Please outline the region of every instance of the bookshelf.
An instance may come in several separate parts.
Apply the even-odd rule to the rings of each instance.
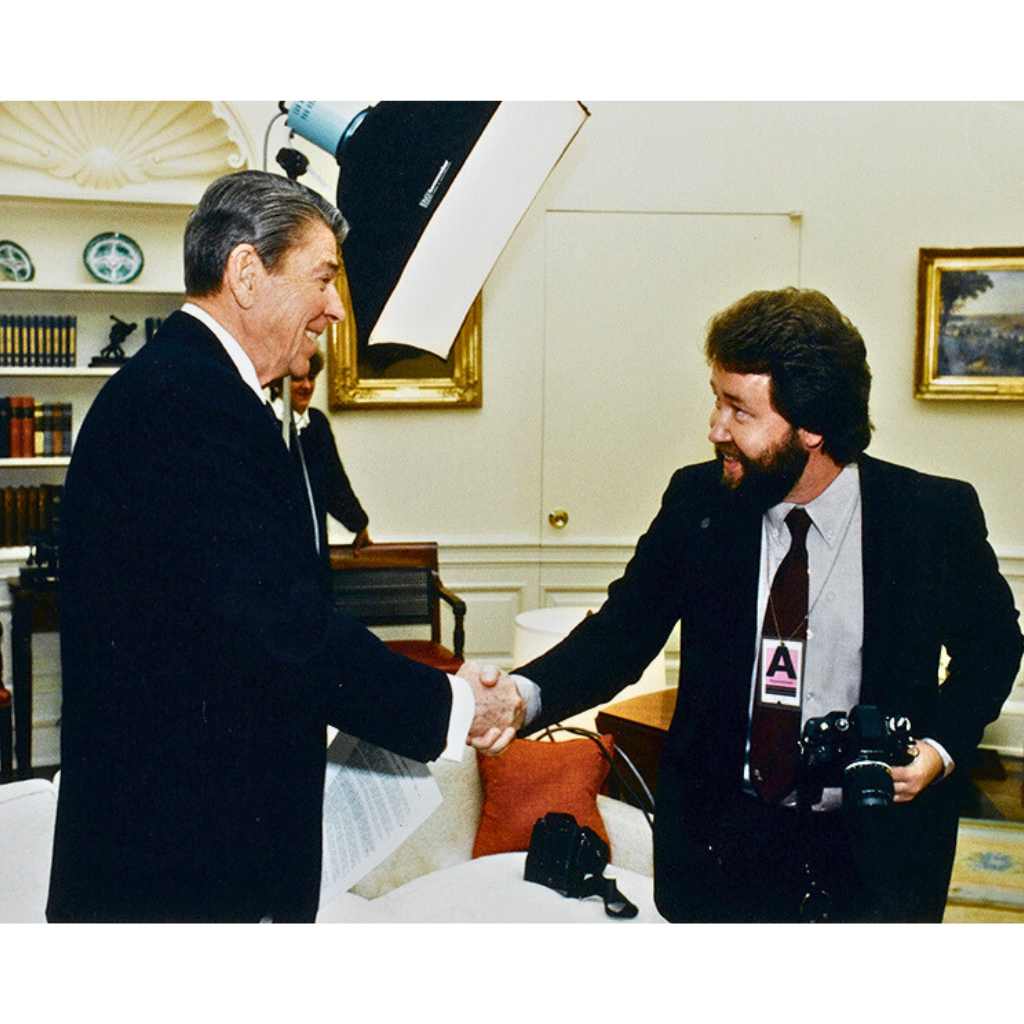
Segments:
[[[72,443],[93,399],[117,367],[89,367],[89,360],[108,344],[112,315],[138,326],[122,344],[129,357],[144,344],[146,317],[166,317],[181,305],[183,297],[182,238],[191,205],[176,203],[132,203],[82,198],[42,198],[0,195],[4,237],[15,241],[27,251],[35,267],[35,277],[29,282],[0,281],[0,313],[23,316],[45,315],[77,317],[77,365],[72,367],[0,366],[0,395],[31,395],[37,404],[65,402],[72,404]],[[116,286],[96,281],[86,268],[81,254],[89,240],[108,230],[130,235],[142,249],[145,262],[140,276],[131,283]],[[0,458],[0,489],[62,483],[69,455]],[[24,560],[29,551],[24,545],[0,546],[0,564]]]
[[[70,456],[36,456],[32,457],[6,458],[0,459],[0,466],[14,468],[30,468],[65,467],[70,464]]]

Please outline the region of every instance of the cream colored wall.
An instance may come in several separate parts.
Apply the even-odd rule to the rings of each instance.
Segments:
[[[541,535],[542,370],[544,347],[544,218],[547,209],[803,213],[800,284],[823,289],[858,324],[867,342],[875,380],[872,409],[877,429],[872,454],[973,481],[980,493],[995,546],[1004,554],[1024,554],[1024,529],[1017,492],[1024,451],[1024,408],[1018,403],[925,403],[912,398],[917,251],[920,246],[1015,245],[1024,241],[1024,207],[1019,198],[1024,165],[1024,104],[708,104],[590,103],[591,117],[516,232],[484,289],[484,407],[478,411],[341,413],[333,417],[343,455],[380,536],[434,536],[451,543],[537,542]],[[684,457],[702,459],[709,450],[703,436],[684,443]],[[315,166],[333,190],[337,172],[328,157]],[[706,382],[689,384],[695,402],[706,402]],[[246,118],[273,105],[240,104]],[[595,473],[600,467],[600,447],[592,448]],[[256,116],[252,135],[262,138],[262,125]]]

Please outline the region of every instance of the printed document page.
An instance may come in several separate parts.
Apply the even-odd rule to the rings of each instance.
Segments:
[[[399,847],[443,801],[440,790],[426,765],[339,732],[331,727],[329,735],[323,806],[323,860],[320,902],[322,907],[338,898]]]

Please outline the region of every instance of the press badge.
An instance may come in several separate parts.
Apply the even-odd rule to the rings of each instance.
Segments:
[[[803,666],[805,643],[800,640],[781,640],[777,638],[763,638],[762,643],[759,694],[759,703],[781,705],[791,707],[801,707]]]

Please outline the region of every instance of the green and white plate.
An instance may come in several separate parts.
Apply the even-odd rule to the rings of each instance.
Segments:
[[[87,244],[83,252],[83,260],[88,271],[99,282],[114,284],[125,284],[137,279],[144,266],[144,257],[140,246],[128,236],[118,232],[105,232],[94,237]]]
[[[0,240],[0,278],[15,282],[28,282],[34,278],[34,265],[26,250],[16,242],[9,240]]]

